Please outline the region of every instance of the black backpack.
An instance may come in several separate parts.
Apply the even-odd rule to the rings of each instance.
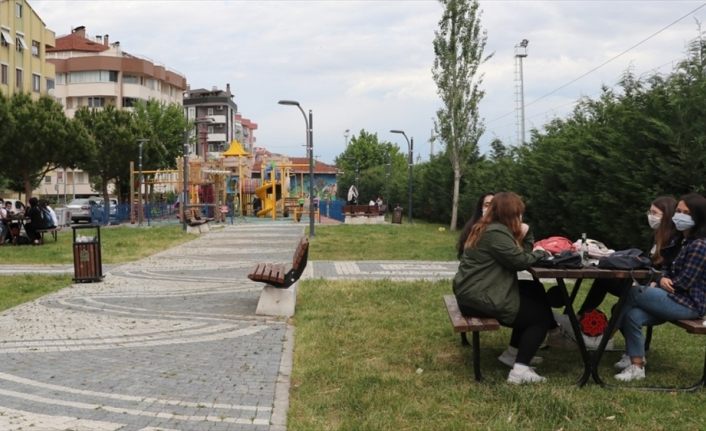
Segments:
[[[581,256],[578,252],[568,251],[563,251],[555,255],[544,257],[538,260],[533,266],[552,268],[578,269],[583,267]]]
[[[642,250],[635,248],[629,248],[631,249],[620,250],[599,259],[598,264],[598,268],[607,269],[622,269],[626,270],[637,269],[647,269],[651,267],[652,263]]]

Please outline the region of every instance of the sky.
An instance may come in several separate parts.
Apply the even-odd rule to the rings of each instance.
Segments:
[[[299,0],[277,1],[193,0],[29,0],[30,4],[58,38],[83,24],[89,36],[109,34],[111,42],[119,41],[124,51],[145,57],[185,75],[190,88],[225,88],[229,82],[241,115],[257,123],[257,145],[276,153],[305,157],[305,122],[297,107],[278,105],[279,99],[297,100],[305,111],[313,111],[314,155],[327,164],[346,149],[346,129],[350,138],[363,130],[377,134],[379,140],[395,143],[406,153],[407,144],[403,136],[389,133],[391,129],[404,130],[414,141],[414,160],[428,160],[431,152],[439,153],[440,143],[430,144],[436,111],[441,105],[431,73],[434,57],[432,42],[444,7],[436,0]],[[489,152],[489,142],[496,138],[511,146],[518,143],[515,46],[524,38],[529,41],[523,69],[526,134],[552,119],[565,117],[581,97],[598,97],[602,85],[615,88],[627,69],[639,77],[669,73],[677,62],[684,58],[688,42],[698,37],[699,23],[706,20],[704,1],[525,1],[480,1],[482,26],[487,32],[486,54],[493,54],[482,66],[484,96],[479,109],[487,129],[480,141],[480,152]]]

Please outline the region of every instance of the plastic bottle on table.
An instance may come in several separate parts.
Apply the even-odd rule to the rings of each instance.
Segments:
[[[588,250],[587,237],[586,233],[582,233],[581,236],[581,248],[580,252],[582,263],[583,266],[586,267],[590,265],[589,260]]]

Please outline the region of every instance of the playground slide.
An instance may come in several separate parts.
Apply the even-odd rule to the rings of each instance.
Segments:
[[[260,200],[262,204],[262,208],[257,214],[258,217],[263,217],[267,215],[274,210],[274,202],[270,196],[273,192],[272,189],[274,184],[268,183],[255,189],[255,194]],[[275,183],[275,188],[278,192],[281,187],[279,183]]]

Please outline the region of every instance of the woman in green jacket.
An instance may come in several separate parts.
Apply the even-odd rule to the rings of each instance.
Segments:
[[[461,312],[466,315],[495,318],[505,326],[513,328],[509,348],[498,358],[512,367],[507,381],[516,384],[545,381],[528,366],[555,320],[542,285],[532,280],[518,280],[517,272],[528,268],[548,253],[540,248],[532,251],[533,239],[527,224],[522,223],[522,216],[525,207],[520,197],[511,191],[496,194],[487,212],[473,228],[465,244],[458,271],[453,280],[453,287]],[[506,361],[511,356],[515,361]]]

